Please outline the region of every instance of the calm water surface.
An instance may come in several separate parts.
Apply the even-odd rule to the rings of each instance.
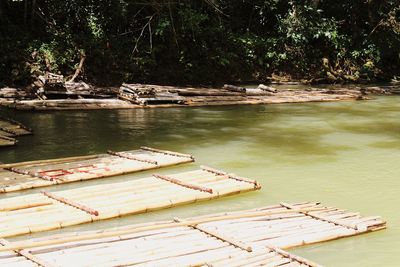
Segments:
[[[143,221],[169,219],[175,216],[186,217],[229,210],[247,209],[280,202],[311,201],[320,201],[328,205],[340,207],[370,215],[380,215],[388,221],[388,229],[375,233],[292,249],[294,253],[328,266],[398,266],[400,259],[400,97],[380,97],[375,100],[358,102],[321,103],[193,108],[134,110],[27,113],[4,111],[34,129],[36,135],[21,138],[18,147],[0,150],[0,161],[11,162],[98,153],[108,150],[131,150],[143,145],[194,154],[197,163],[165,169],[159,172],[177,172],[196,168],[200,164],[208,165],[259,180],[263,186],[262,191],[145,214],[73,227],[61,231],[71,231],[83,229],[97,229]],[[59,186],[51,189],[55,191],[79,186],[113,182],[147,176],[152,172],[136,174]],[[8,195],[22,195],[28,191]]]

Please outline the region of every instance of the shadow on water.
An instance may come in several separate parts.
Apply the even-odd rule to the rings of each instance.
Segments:
[[[59,157],[82,154],[102,153],[108,149],[117,150],[126,150],[136,148],[143,145],[188,152],[192,147],[203,147],[221,145],[234,141],[243,143],[247,143],[248,153],[261,148],[275,148],[289,155],[303,153],[318,156],[334,156],[338,149],[350,149],[350,147],[326,145],[320,140],[323,136],[335,130],[314,112],[308,112],[316,107],[308,105],[301,107],[294,105],[277,105],[275,106],[249,106],[194,108],[149,109],[93,111],[73,111],[46,113],[19,113],[13,116],[34,129],[34,136],[21,137],[17,147],[0,151],[1,158],[8,162],[24,160]]]

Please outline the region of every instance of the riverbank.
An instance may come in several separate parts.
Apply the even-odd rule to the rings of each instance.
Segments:
[[[347,86],[344,88],[336,85],[312,87],[290,83],[281,85],[274,84],[267,86],[262,84],[250,87],[241,87],[229,85],[219,88],[167,86],[142,84],[124,84],[119,88],[98,88],[81,83],[62,85],[61,89],[53,86],[47,89],[33,90],[26,90],[7,88],[0,89],[0,105],[6,107],[19,110],[67,110],[90,109],[134,109],[141,108],[206,106],[239,105],[321,102],[360,100],[366,100],[376,95],[385,95],[400,94],[400,85]]]

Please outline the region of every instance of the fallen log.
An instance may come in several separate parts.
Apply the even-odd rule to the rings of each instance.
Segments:
[[[258,89],[269,92],[276,93],[277,91],[277,89],[269,86],[267,86],[263,84],[259,84],[257,88]]]
[[[246,88],[244,87],[240,87],[232,85],[226,84],[223,87],[223,89],[234,92],[246,93]]]

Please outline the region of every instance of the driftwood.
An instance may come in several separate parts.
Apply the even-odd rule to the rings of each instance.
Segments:
[[[264,91],[275,93],[276,91],[277,93],[277,89],[270,86],[267,86],[263,84],[258,84],[260,85],[256,88]]]
[[[223,89],[230,91],[244,93],[246,93],[246,88],[244,87],[240,87],[232,85],[226,84],[223,87]]]
[[[180,97],[177,93],[173,93],[169,91],[160,90],[158,91],[154,88],[150,86],[148,87],[139,86],[135,84],[123,84],[120,89],[119,94],[119,98],[126,100],[139,105],[159,104],[163,104],[167,103],[172,104],[184,104],[185,99],[181,95]]]

